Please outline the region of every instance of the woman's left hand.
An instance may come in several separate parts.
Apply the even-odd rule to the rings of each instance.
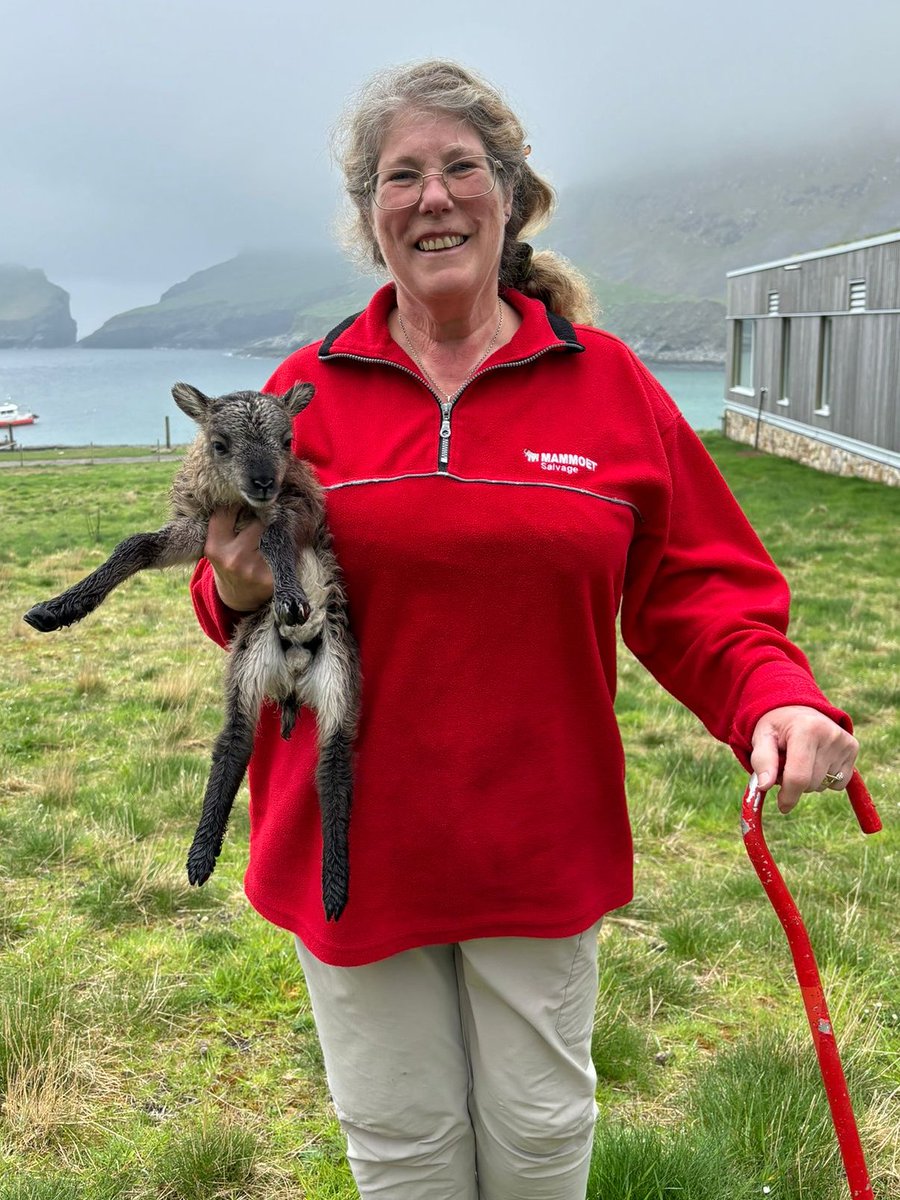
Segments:
[[[802,793],[829,789],[840,790],[846,788],[852,774],[859,746],[856,739],[828,717],[814,709],[800,706],[786,706],[771,710],[758,721],[752,736],[751,766],[762,789],[777,783],[781,784],[777,802],[781,813],[789,812],[797,803]]]

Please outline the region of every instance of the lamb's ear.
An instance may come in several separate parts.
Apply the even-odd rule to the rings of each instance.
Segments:
[[[176,403],[183,412],[196,422],[201,422],[207,413],[211,402],[210,398],[191,385],[178,381],[172,388],[172,395]]]
[[[315,387],[309,383],[298,383],[282,396],[281,399],[293,418],[305,409],[315,394]]]

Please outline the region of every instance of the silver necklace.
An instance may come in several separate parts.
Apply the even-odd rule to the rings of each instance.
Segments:
[[[399,324],[411,356],[435,391],[445,399],[448,404],[455,393],[446,393],[435,381],[426,369],[409,336],[401,314],[398,307],[397,314]],[[498,322],[491,339],[483,353],[466,374],[462,382],[457,389],[457,393],[466,385],[494,348],[501,332],[503,321],[503,305],[498,296],[498,309],[499,315]]]

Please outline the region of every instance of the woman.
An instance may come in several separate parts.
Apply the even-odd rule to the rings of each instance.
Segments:
[[[801,793],[845,784],[858,751],[848,720],[818,690],[803,656],[786,638],[788,591],[701,446],[659,384],[621,343],[587,324],[589,296],[581,277],[548,252],[533,255],[520,236],[548,217],[553,193],[531,168],[521,126],[500,95],[471,72],[438,60],[377,76],[346,121],[341,151],[357,244],[392,277],[364,311],[279,366],[265,390],[281,393],[297,380],[313,381],[317,397],[296,424],[297,452],[313,463],[324,485],[337,556],[344,570],[365,679],[351,840],[351,896],[340,923],[327,925],[320,906],[313,718],[306,712],[288,744],[281,741],[275,713],[263,715],[250,772],[252,836],[246,891],[264,917],[295,933],[351,1164],[362,1196],[410,1200],[581,1200],[585,1193],[595,1108],[590,1042],[597,983],[596,934],[602,915],[632,898],[632,859],[622,749],[614,717],[616,616],[628,646],[766,785],[779,779],[781,810],[791,809]],[[252,527],[235,536],[229,513],[215,519],[193,589],[201,624],[224,645],[239,613],[267,601],[272,585]]]

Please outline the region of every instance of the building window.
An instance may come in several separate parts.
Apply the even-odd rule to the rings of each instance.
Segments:
[[[832,353],[832,317],[822,317],[820,322],[818,366],[817,375],[817,403],[814,413],[820,416],[831,416],[831,397],[832,375],[831,365]]]
[[[780,368],[779,373],[780,379],[778,404],[785,407],[789,405],[790,383],[791,330],[791,322],[789,318],[782,318],[781,325]]]
[[[849,288],[849,311],[863,311],[866,307],[866,284],[865,280],[850,281]]]
[[[734,339],[732,381],[732,389],[753,395],[753,371],[755,322],[751,320],[738,320],[735,322]]]
[[[771,315],[779,313],[780,297],[779,292],[775,291],[770,291],[768,294],[768,314]]]

